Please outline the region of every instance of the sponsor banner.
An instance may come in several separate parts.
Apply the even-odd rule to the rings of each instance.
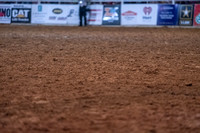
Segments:
[[[38,5],[33,4],[32,7],[32,13],[31,17],[32,15],[31,22],[31,23],[36,24],[45,24],[45,21],[48,15],[48,7],[47,6],[44,8],[45,5],[38,4]]]
[[[192,26],[193,22],[192,19],[193,21],[193,5],[179,5],[179,25],[184,26]]]
[[[170,5],[160,4],[158,7],[158,16],[157,25],[177,25],[177,18],[178,12],[177,14],[178,6],[179,5]]]
[[[157,23],[157,13],[158,5],[154,4],[127,4],[129,5],[124,5],[122,6],[121,15],[121,21],[122,25],[156,25]]]
[[[135,5],[122,5],[121,16],[121,21],[122,25],[134,25],[138,24],[138,18],[139,20],[138,14],[139,10],[139,6]]]
[[[196,26],[200,26],[200,4],[195,4],[194,10],[194,14],[193,25]]]
[[[0,5],[0,23],[4,23],[9,24],[11,21],[11,6],[9,5]]]
[[[89,12],[87,17],[88,19],[88,24],[91,25],[102,25],[103,10],[103,5],[91,5],[89,6],[90,12]]]
[[[120,18],[121,20],[120,15],[121,17],[120,12],[120,5],[104,5],[103,16],[102,24],[105,25],[120,25]]]
[[[154,4],[151,4],[147,5],[149,4],[144,5],[146,4],[140,6],[140,13],[142,13],[140,17],[139,15],[139,19],[138,24],[147,25],[156,25],[157,23],[157,15],[158,5]]]
[[[13,5],[11,13],[11,23],[30,23],[31,21],[31,5]]]
[[[45,5],[41,4],[43,5],[33,5],[32,18],[32,23],[39,24],[61,24],[74,25],[78,25],[79,23],[79,7],[78,3],[77,5],[68,4],[70,5]]]

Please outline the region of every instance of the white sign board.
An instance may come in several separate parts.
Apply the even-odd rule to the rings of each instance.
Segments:
[[[129,5],[124,4],[123,6],[122,4],[121,15],[121,24],[124,25],[156,25],[157,23],[157,15],[158,5],[156,4],[127,4]]]
[[[89,6],[90,12],[89,12],[87,17],[88,19],[88,24],[91,25],[102,25],[103,10],[103,5],[91,5]]]
[[[78,25],[79,23],[79,5],[45,5],[41,4],[43,5],[33,5],[32,8],[32,23],[35,24],[59,24],[74,25]]]
[[[47,19],[48,15],[48,6],[42,5],[38,4],[40,5],[32,5],[32,16],[31,21],[32,19],[31,23],[36,24],[44,24],[46,19]]]
[[[4,4],[0,5],[0,23],[4,23],[9,24],[11,21],[11,5],[7,5]]]

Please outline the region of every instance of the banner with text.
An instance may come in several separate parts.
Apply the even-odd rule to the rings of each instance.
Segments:
[[[2,23],[9,24],[11,21],[11,5],[0,5],[0,23]]]
[[[170,5],[160,4],[158,7],[158,16],[157,25],[177,25],[177,22],[178,18],[177,20],[178,10],[178,5]]]
[[[193,25],[196,26],[200,26],[200,4],[195,4],[194,10],[194,14]]]
[[[103,10],[103,5],[90,5],[89,8],[90,10],[87,17],[88,19],[88,24],[91,25],[102,25]]]
[[[121,17],[121,21],[122,25],[156,25],[157,23],[157,15],[158,5],[156,4],[127,4],[123,5],[122,4]]]
[[[70,4],[68,5],[33,5],[32,10],[32,23],[37,24],[59,24],[74,25],[78,25],[79,23],[79,5],[74,5]]]
[[[121,20],[120,15],[121,17],[120,12],[120,5],[104,5],[103,15],[103,19],[102,21],[103,25],[120,25],[120,18]]]
[[[31,23],[31,7],[33,6],[26,4],[28,5],[24,4],[25,5],[20,4],[18,5],[14,5],[12,6],[11,17],[11,23]]]
[[[179,25],[184,26],[192,26],[193,22],[192,19],[193,21],[193,5],[179,5]]]
[[[37,5],[32,5],[32,16],[31,21],[32,19],[31,23],[36,24],[45,24],[46,20],[46,19],[48,16],[48,6],[43,5],[39,4]]]

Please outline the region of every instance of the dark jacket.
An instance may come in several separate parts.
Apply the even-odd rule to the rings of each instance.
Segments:
[[[86,12],[89,11],[90,11],[85,5],[84,6],[80,6],[79,9],[79,14],[81,15],[86,16]]]

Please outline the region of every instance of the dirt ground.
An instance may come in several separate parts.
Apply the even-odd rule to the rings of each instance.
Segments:
[[[50,26],[31,26],[9,25],[0,25],[0,133],[43,133],[47,132],[56,133],[200,133],[200,29],[176,28],[147,28],[113,27],[72,27]]]

